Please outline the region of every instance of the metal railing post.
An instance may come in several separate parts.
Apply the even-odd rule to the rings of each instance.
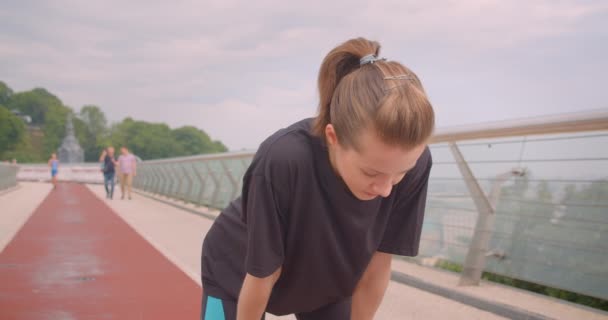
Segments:
[[[168,191],[168,195],[173,198],[177,198],[179,185],[180,180],[178,178],[177,173],[174,169],[175,165],[171,164],[167,164],[167,170],[169,174],[170,183],[170,187]]]
[[[152,180],[152,176],[151,167],[148,165],[143,166],[143,167],[145,170],[145,178],[143,188],[147,193],[150,189],[150,187]]]
[[[182,199],[186,202],[190,202],[190,197],[192,190],[192,178],[191,178],[187,168],[187,163],[181,167],[184,174],[184,178],[187,182],[186,187],[183,193],[182,194]]]
[[[158,165],[155,165],[155,164],[151,166],[151,169],[153,173],[153,179],[151,187],[151,189],[150,189],[152,193],[159,194],[159,187],[160,179],[158,169]]]
[[[145,184],[146,175],[145,172],[145,166],[141,166],[138,168],[138,172],[134,180],[133,187],[139,189],[143,189],[143,187]]]
[[[485,265],[489,242],[491,238],[494,221],[494,209],[491,205],[455,142],[450,142],[449,145],[458,167],[464,179],[466,185],[472,197],[478,212],[478,216],[476,224],[463,267],[463,271],[458,285],[475,285],[479,284]]]
[[[169,176],[166,170],[166,164],[161,164],[159,167],[159,172],[161,175],[161,188],[159,193],[163,196],[168,197],[169,181],[168,182]]]
[[[232,171],[225,162],[227,160],[225,160],[220,161],[220,162],[223,168],[226,173],[231,184],[231,188],[232,192],[231,191],[230,201],[235,199],[238,192],[238,180],[232,175]]]
[[[153,164],[153,165],[150,166],[150,170],[152,173],[152,182],[150,186],[150,192],[155,193],[153,194],[158,194],[158,185],[160,182],[160,180],[158,176],[158,165]]]
[[[215,186],[213,190],[213,192],[212,196],[210,200],[210,204],[213,206],[216,206],[217,197],[219,193],[220,186],[220,182],[215,173],[210,167],[208,162],[205,162],[205,166],[206,165],[208,170],[208,174],[213,182]]]
[[[196,168],[196,164],[194,163],[193,162],[192,166],[195,173],[200,182],[200,188],[197,200],[195,202],[198,206],[203,205],[204,199],[205,186],[206,180],[205,182],[205,177],[201,176],[200,172]]]
[[[176,182],[173,190],[172,197],[179,200],[184,200],[182,199],[181,198],[181,190],[183,179],[181,175],[181,170],[179,170],[180,164],[176,163],[175,165],[171,166],[173,175],[172,176]]]
[[[177,188],[179,183],[179,179],[177,179],[177,175],[174,169],[174,165],[170,163],[167,167],[167,170],[169,175],[170,183],[170,187],[168,191],[168,196],[174,198],[176,198],[177,194]]]

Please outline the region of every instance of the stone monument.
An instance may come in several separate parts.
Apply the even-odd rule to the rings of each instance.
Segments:
[[[61,163],[84,163],[84,151],[79,144],[75,136],[74,131],[72,119],[72,115],[68,114],[66,122],[66,135],[63,140],[61,145],[58,150],[58,158]]]

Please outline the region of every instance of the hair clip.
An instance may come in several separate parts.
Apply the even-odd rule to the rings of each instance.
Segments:
[[[398,84],[388,88],[384,88],[383,90],[385,93],[397,88],[406,86],[406,84],[404,83],[400,84]]]
[[[362,66],[366,64],[372,63],[372,64],[376,62],[377,61],[386,61],[386,59],[384,58],[379,58],[374,54],[368,54],[360,59],[360,66]]]
[[[385,80],[414,80],[414,78],[413,77],[409,75],[404,74],[402,75],[393,76],[389,76],[382,78]]]
[[[385,80],[407,80],[409,81],[407,82],[399,82],[395,85],[391,87],[383,89],[386,92],[396,88],[405,86],[411,83],[410,81],[412,81],[416,79],[411,75],[403,74],[401,75],[393,76],[389,76],[382,78]]]

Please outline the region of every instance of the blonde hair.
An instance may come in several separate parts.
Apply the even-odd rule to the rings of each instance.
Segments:
[[[348,41],[331,50],[324,59],[319,72],[318,83],[320,97],[319,112],[314,123],[313,130],[316,135],[325,138],[325,127],[330,123],[334,126],[339,142],[342,146],[358,148],[357,137],[365,129],[373,129],[384,143],[407,148],[417,146],[426,142],[432,134],[434,127],[434,112],[421,83],[415,73],[396,61],[377,60],[371,63],[360,64],[360,59],[368,55],[378,56],[380,49],[380,43],[362,38],[356,38]]]

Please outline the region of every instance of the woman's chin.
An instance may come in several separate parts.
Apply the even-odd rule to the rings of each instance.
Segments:
[[[366,201],[375,200],[373,199],[377,198],[377,195],[362,191],[363,192],[360,192],[356,195],[359,200]]]

